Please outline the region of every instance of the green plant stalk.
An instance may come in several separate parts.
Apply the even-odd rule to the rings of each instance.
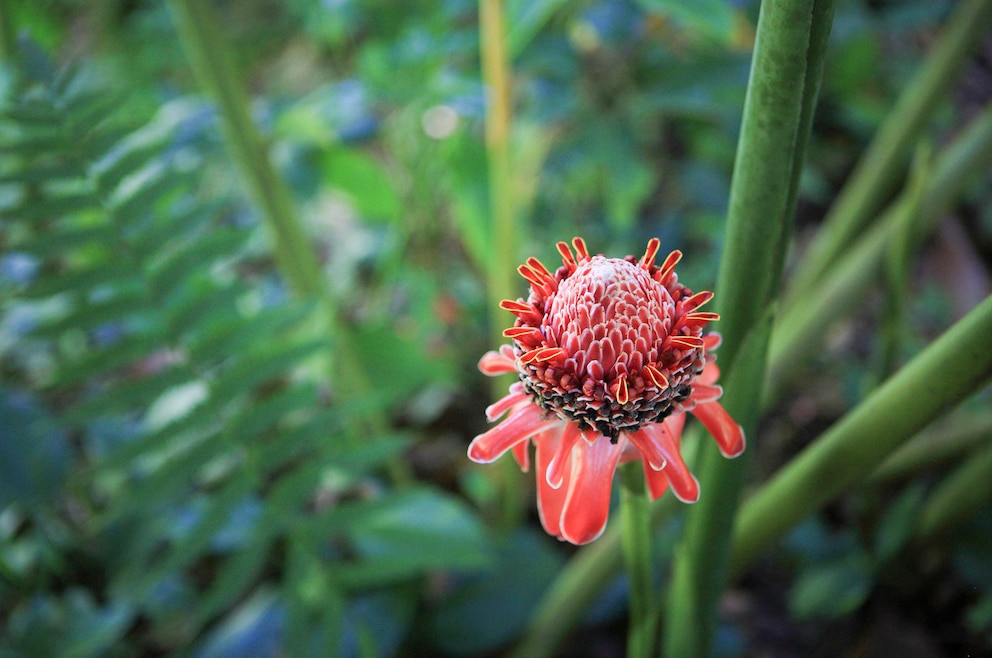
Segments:
[[[243,172],[250,191],[274,237],[274,257],[293,290],[302,296],[319,296],[325,294],[325,286],[316,254],[304,231],[291,195],[271,165],[262,139],[249,113],[249,103],[231,56],[220,37],[224,34],[208,4],[191,0],[170,0],[169,5],[174,15],[181,40],[197,79],[217,105],[227,143]]]
[[[777,291],[795,203],[797,176],[818,88],[822,54],[832,18],[832,3],[824,3],[814,15],[814,1],[797,2],[766,0],[761,6],[754,52],[730,194],[725,245],[716,289],[724,338],[719,357],[727,365],[723,381],[726,391],[721,403],[750,435],[755,430],[770,329],[769,307]],[[675,555],[668,600],[664,639],[666,656],[706,656],[715,628],[716,604],[725,582],[731,528],[746,470],[747,458],[726,461],[713,444],[706,443],[702,451],[700,501],[688,511],[684,532]]]
[[[510,67],[502,0],[479,0],[479,20],[482,75],[487,91],[486,101],[485,138],[488,171],[489,213],[489,244],[486,268],[488,305],[491,313],[489,323],[492,346],[505,342],[502,331],[507,324],[507,312],[499,307],[500,300],[518,298],[523,285],[517,277],[516,270],[520,236],[512,177],[510,142],[512,118],[512,93],[510,83]],[[519,482],[521,477],[513,460],[503,459],[497,475],[500,479],[503,505],[501,525],[506,528],[514,527],[522,514],[524,502]],[[512,380],[508,375],[493,379],[494,394],[502,397]]]
[[[656,627],[656,606],[654,600],[654,580],[652,566],[650,502],[646,493],[642,462],[632,461],[621,465],[618,470],[620,482],[621,546],[624,564],[627,572],[629,589],[629,617],[627,647],[627,658],[649,658],[654,655],[654,642]]]
[[[813,303],[796,300],[784,308],[776,324],[770,347],[764,406],[769,405],[781,395],[791,376],[805,360],[815,352],[832,323],[858,307],[858,303],[878,275],[892,233],[905,219],[907,213],[918,213],[919,231],[930,231],[941,215],[962,193],[978,172],[984,171],[992,161],[992,105],[990,105],[959,134],[952,144],[944,148],[930,168],[926,186],[918,203],[913,199],[918,193],[909,188],[888,207],[880,219],[857,241],[851,245],[808,294]]]
[[[980,416],[966,415],[962,418],[955,418],[953,423],[944,423],[919,434],[887,458],[870,476],[869,485],[881,485],[910,478],[920,471],[964,458],[964,456],[986,444],[992,445],[992,412]]]
[[[932,150],[926,145],[918,148],[904,195],[905,210],[899,214],[900,221],[893,225],[893,235],[889,241],[884,256],[884,277],[886,293],[882,311],[880,338],[879,363],[865,390],[866,392],[893,373],[898,364],[905,318],[909,301],[912,256],[922,235],[921,227],[922,219],[921,208],[927,181],[930,176]]]
[[[326,354],[330,382],[347,382],[347,386],[335,387],[342,395],[356,399],[370,399],[372,387],[350,344],[350,333],[340,320],[335,302],[327,285],[314,249],[306,234],[295,203],[283,180],[272,166],[262,137],[250,116],[248,99],[233,63],[233,57],[225,45],[219,22],[207,3],[190,0],[170,0],[169,4],[187,57],[198,81],[217,105],[226,142],[240,167],[250,193],[273,237],[273,248],[276,264],[295,295],[319,299],[326,323],[325,330],[333,334],[337,349]],[[360,417],[348,420],[352,436],[384,435],[387,428],[382,417],[376,410],[356,408]],[[388,466],[395,482],[409,480],[408,468],[394,458]]]
[[[988,338],[992,333],[992,300],[992,295],[986,299],[833,426],[757,491],[742,508],[734,532],[732,571],[737,573],[788,529],[837,495],[861,482],[892,452],[921,429],[946,413],[980,386],[992,375],[992,350],[988,350]]]
[[[844,187],[824,221],[823,225],[801,261],[792,280],[789,299],[805,298],[830,265],[838,260],[857,235],[877,212],[897,183],[904,169],[909,152],[935,110],[945,98],[965,57],[987,33],[988,25],[992,24],[992,0],[965,0],[958,5],[925,63],[902,93]]]
[[[965,523],[992,500],[992,445],[988,445],[970,456],[938,485],[928,498],[920,515],[920,520],[914,537],[918,542],[941,541],[954,536],[954,530]]]

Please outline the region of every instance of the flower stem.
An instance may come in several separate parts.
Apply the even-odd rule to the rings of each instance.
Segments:
[[[723,405],[752,438],[756,427],[771,321],[770,307],[777,291],[795,203],[798,176],[822,74],[823,58],[833,18],[833,0],[767,0],[761,4],[755,47],[730,195],[724,251],[716,290],[724,338],[719,357],[725,365]],[[710,443],[702,451],[701,500],[687,512],[686,526],[675,556],[666,617],[665,654],[673,657],[706,655],[715,629],[717,600],[724,585],[734,516],[743,483],[747,457],[729,462]]]
[[[627,644],[627,658],[648,658],[654,655],[654,643],[657,620],[652,567],[650,503],[646,493],[643,469],[640,461],[633,461],[619,466],[621,490],[621,524],[623,561],[627,572],[629,588],[629,620]]]
[[[992,333],[992,299],[991,295],[911,361],[781,470],[742,506],[734,534],[732,571],[738,572],[790,527],[843,491],[860,482],[903,442],[972,393],[992,375],[992,350],[988,350],[988,338]]]

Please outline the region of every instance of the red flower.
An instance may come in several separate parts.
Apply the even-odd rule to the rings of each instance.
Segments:
[[[500,305],[517,316],[514,326],[503,332],[514,343],[483,355],[478,368],[489,376],[515,371],[521,380],[510,386],[509,393],[486,410],[490,422],[508,414],[502,422],[473,440],[467,453],[474,462],[490,463],[510,449],[525,472],[529,467],[528,438],[536,447],[538,510],[547,533],[581,546],[602,534],[608,517],[613,474],[620,461],[641,460],[652,500],[669,488],[683,502],[696,502],[700,487],[680,455],[680,441],[686,411],[696,416],[713,436],[725,457],[737,457],[744,449],[743,431],[717,401],[723,392],[716,384],[719,372],[711,353],[720,344],[719,334],[701,332],[718,314],[696,310],[713,297],[711,292],[695,293],[678,282],[674,269],[683,254],[674,250],[659,267],[654,262],[661,242],[652,238],[642,259],[590,256],[582,238],[572,239],[576,254],[562,241],[557,246],[564,263],[553,275],[534,257],[517,269],[531,285],[529,299],[505,300]]]

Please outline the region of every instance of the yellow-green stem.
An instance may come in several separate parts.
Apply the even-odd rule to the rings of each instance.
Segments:
[[[495,346],[505,341],[501,331],[508,325],[508,313],[499,307],[500,300],[518,298],[525,284],[516,275],[520,228],[518,224],[511,168],[510,137],[512,118],[511,76],[502,0],[480,0],[479,11],[482,75],[486,90],[485,138],[488,170],[489,196],[489,233],[486,268],[488,305],[491,313],[489,321],[491,344]],[[524,506],[520,485],[521,477],[513,460],[504,458],[496,475],[499,479],[503,503],[501,525],[506,528],[513,527],[519,520]],[[493,380],[494,395],[503,396],[512,379],[504,375]]]

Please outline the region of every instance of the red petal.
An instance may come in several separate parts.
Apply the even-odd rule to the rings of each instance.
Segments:
[[[703,370],[694,382],[694,384],[705,385],[709,386],[715,384],[719,377],[720,373],[719,367],[716,363],[710,362],[705,365]]]
[[[691,385],[691,395],[690,399],[696,404],[709,403],[717,400],[722,396],[723,392],[722,387],[715,385],[709,385],[701,383],[698,380]]]
[[[502,352],[488,351],[480,360],[478,364],[479,370],[486,375],[491,376],[516,371],[515,361]]]
[[[556,490],[562,486],[569,462],[569,457],[574,444],[583,435],[577,423],[571,422],[566,425],[557,448],[547,467],[546,474],[547,484]]]
[[[648,465],[645,460],[644,467],[645,477],[651,500],[656,500],[665,493],[669,486],[669,482],[664,470],[656,471]]]
[[[660,240],[656,237],[650,239],[647,245],[646,250],[640,261],[639,266],[649,269],[654,265],[654,261],[660,247]]]
[[[699,483],[690,472],[681,455],[680,451],[679,440],[670,433],[664,424],[655,424],[646,427],[644,431],[654,434],[654,438],[667,462],[663,471],[666,475],[673,492],[679,500],[690,503],[698,501],[699,493]]]
[[[535,434],[562,422],[559,418],[544,419],[544,410],[534,404],[530,404],[522,407],[499,424],[488,431],[474,438],[468,449],[468,455],[470,459],[479,463],[488,463],[493,462],[518,443],[526,440]]]
[[[545,432],[533,438],[536,449],[537,498],[539,517],[544,528],[547,533],[559,539],[563,539],[560,528],[560,519],[566,496],[567,487],[554,489],[548,482],[548,478],[544,475],[548,470],[553,458],[558,452],[562,436],[562,432]],[[563,465],[563,480],[568,481],[569,461],[566,455]]]
[[[509,387],[510,393],[488,407],[484,410],[488,421],[493,422],[514,406],[526,401],[531,397],[524,391],[521,382],[516,382]]]
[[[712,332],[703,337],[705,349],[708,351],[714,350],[720,345],[722,341],[722,336],[718,333]]]
[[[743,429],[718,402],[709,402],[703,404],[699,404],[691,411],[702,423],[714,438],[722,454],[726,457],[731,458],[739,455],[745,450],[745,439]]]
[[[655,438],[655,433],[646,431],[642,429],[627,435],[628,439],[640,453],[643,461],[649,466],[651,470],[658,471],[662,470],[667,464],[667,460],[661,450]]]
[[[521,469],[525,473],[529,471],[530,463],[530,459],[528,447],[528,443],[524,441],[513,446],[512,453]]]
[[[613,444],[605,437],[601,437],[591,445],[583,441],[576,442],[571,452],[571,463],[566,500],[561,518],[560,527],[562,536],[571,543],[578,545],[589,543],[601,535],[605,528],[609,513],[613,476],[621,455],[622,445]]]

